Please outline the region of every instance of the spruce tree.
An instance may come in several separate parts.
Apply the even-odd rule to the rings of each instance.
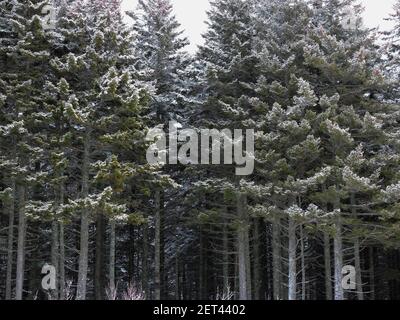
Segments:
[[[276,211],[283,213],[294,206],[304,210],[313,205],[326,212],[322,216],[331,215],[334,233],[335,299],[343,299],[342,278],[344,237],[353,241],[354,255],[358,269],[359,241],[355,235],[359,233],[357,225],[362,225],[355,207],[373,211],[373,204],[363,200],[367,195],[372,196],[380,189],[376,185],[378,168],[372,165],[359,174],[351,170],[352,163],[345,160],[361,147],[371,164],[376,154],[375,147],[383,151],[386,137],[381,125],[382,115],[386,107],[378,97],[386,89],[381,75],[372,67],[377,60],[377,53],[373,38],[360,24],[358,18],[353,30],[342,25],[342,9],[352,5],[349,1],[337,2],[337,8],[333,11],[330,3],[316,1],[310,6],[304,3],[287,1],[286,5],[273,2],[265,6],[264,12],[257,20],[258,27],[265,28],[266,33],[257,32],[260,38],[256,47],[263,59],[260,67],[262,71],[258,89],[260,100],[255,104],[268,115],[260,118],[264,133],[260,155],[262,173],[268,181],[279,186],[277,197],[279,206],[273,205],[272,212],[267,208],[262,209],[272,214]],[[284,223],[288,223],[289,272],[289,299],[297,299],[296,253],[297,249],[295,244],[296,234],[291,215],[281,215]],[[349,187],[352,175],[361,185]],[[359,299],[362,299],[361,279],[358,279]],[[295,186],[302,181],[304,185],[298,192]],[[356,6],[353,11],[356,17],[360,9]],[[328,266],[326,278],[330,279],[330,271]],[[320,195],[316,198],[312,195],[316,192]],[[329,242],[325,248],[330,248]]]
[[[219,0],[211,2],[211,9],[208,13],[209,18],[208,29],[204,36],[205,44],[199,48],[198,59],[204,67],[204,79],[202,84],[206,89],[203,94],[205,98],[203,102],[195,125],[200,128],[224,129],[248,129],[253,124],[249,100],[254,96],[252,85],[256,77],[256,59],[252,53],[253,27],[251,17],[251,3],[238,0]],[[246,187],[247,183],[242,177],[236,177],[232,166],[210,166],[200,175],[201,179],[207,181],[211,190],[218,184],[224,186],[216,196],[235,194],[234,198],[227,196],[225,206],[229,211],[218,209],[221,219],[218,224],[229,226],[235,230],[236,238],[234,245],[238,253],[238,298],[245,300],[250,299],[252,294],[251,285],[250,243],[249,238],[250,219],[247,208],[247,201],[248,191]],[[236,212],[233,216],[228,214],[234,207]],[[227,214],[231,218],[226,219]]]
[[[12,245],[13,239],[12,229],[14,224],[13,220],[14,210],[16,209],[18,220],[17,254],[15,298],[20,301],[23,297],[23,291],[25,276],[25,250],[27,230],[28,208],[32,208],[33,215],[43,200],[43,196],[36,198],[41,189],[40,184],[43,149],[43,133],[36,120],[40,112],[45,82],[49,75],[48,63],[50,54],[49,36],[44,27],[44,20],[43,7],[47,5],[47,1],[1,1],[1,23],[2,27],[1,44],[1,89],[2,119],[1,132],[2,146],[9,146],[11,153],[4,153],[2,161],[14,202],[17,198],[18,206],[10,205],[9,245],[8,249],[11,255],[13,251]],[[8,266],[7,294],[10,299],[10,272],[12,265]]]
[[[188,84],[188,68],[192,59],[184,49],[190,43],[184,36],[179,23],[173,13],[173,8],[170,0],[140,0],[137,10],[128,14],[134,19],[135,45],[138,60],[134,65],[141,79],[151,84],[153,88],[151,96],[150,107],[147,116],[151,118],[150,122],[153,126],[160,125],[168,127],[170,121],[176,121],[182,124],[187,124],[187,111],[188,107],[187,93],[190,88]],[[155,298],[160,299],[166,296],[167,274],[164,267],[165,261],[163,250],[167,250],[165,244],[164,234],[167,227],[167,218],[163,210],[166,192],[161,191],[163,187],[163,174],[167,173],[176,176],[176,170],[172,168],[164,168],[154,176],[154,188],[155,221],[155,237],[154,241],[155,251]]]
[[[112,203],[118,199],[117,194],[122,191],[111,185],[111,196],[108,188],[101,190],[96,184],[96,172],[108,164],[114,166],[116,159],[111,162],[111,157],[119,144],[127,147],[137,139],[141,139],[139,132],[143,129],[139,115],[140,111],[146,104],[146,94],[141,91],[131,65],[135,60],[132,44],[132,34],[126,25],[124,24],[119,1],[111,1],[106,4],[102,1],[82,1],[78,0],[68,6],[64,15],[60,20],[58,27],[60,41],[55,44],[63,54],[52,61],[57,77],[68,86],[74,95],[74,99],[66,104],[64,112],[67,116],[75,142],[74,146],[80,159],[80,181],[81,191],[70,207],[80,210],[80,249],[77,291],[76,300],[86,299],[89,256],[89,228],[94,212],[98,212],[95,220],[103,219],[104,211],[113,211]],[[103,288],[101,284],[96,289],[98,298],[102,297]],[[107,203],[108,209],[104,207],[104,196],[111,203]],[[102,260],[102,256],[97,256],[98,264]],[[97,269],[96,275],[102,273],[101,269]],[[98,199],[98,201],[91,204],[91,199]],[[111,281],[115,282],[110,271]],[[116,204],[116,211],[121,206]]]

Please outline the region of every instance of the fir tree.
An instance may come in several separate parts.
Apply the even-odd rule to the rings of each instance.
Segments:
[[[219,0],[212,2],[211,9],[208,13],[209,21],[208,31],[204,35],[205,45],[201,46],[198,55],[199,60],[205,69],[204,74],[205,78],[201,84],[206,88],[204,93],[205,99],[201,106],[201,111],[198,115],[199,119],[195,122],[195,126],[209,128],[226,129],[250,128],[253,123],[250,116],[251,110],[249,101],[254,94],[252,83],[256,76],[255,66],[257,61],[252,52],[253,28],[251,18],[251,8],[250,3],[237,0]],[[233,207],[237,213],[226,220],[227,212],[221,211],[221,225],[228,225],[232,228],[233,220],[237,222],[234,228],[236,235],[235,247],[238,252],[238,259],[239,299],[251,299],[251,275],[249,234],[250,222],[247,207],[248,190],[246,188],[247,183],[242,179],[235,178],[231,167],[216,166],[207,168],[201,175],[201,179],[209,182],[211,191],[215,184],[222,184],[227,190],[221,189],[219,195],[235,194],[235,198],[227,197],[225,208]]]
[[[47,1],[1,1],[1,14],[2,34],[1,41],[2,45],[1,54],[1,81],[2,121],[1,130],[2,146],[9,146],[12,151],[1,161],[7,173],[10,189],[14,199],[18,197],[18,208],[17,269],[15,295],[18,300],[22,300],[25,275],[24,269],[26,255],[25,251],[28,213],[27,209],[34,200],[38,207],[44,198],[33,199],[41,189],[39,185],[42,175],[41,168],[43,133],[35,120],[40,113],[42,102],[44,83],[49,76],[48,64],[50,53],[49,37],[43,27],[44,21],[43,7],[47,5]],[[9,250],[13,251],[12,245],[13,237],[12,231],[14,206],[11,204],[10,211]],[[8,271],[8,295],[10,298],[10,271]]]
[[[173,8],[169,0],[141,0],[136,11],[128,14],[134,19],[135,45],[138,59],[135,65],[142,79],[153,85],[150,108],[148,115],[151,119],[150,123],[154,126],[160,124],[168,126],[168,121],[177,121],[181,123],[187,123],[188,96],[187,94],[190,89],[188,82],[188,69],[191,58],[184,50],[189,43],[183,35],[180,25],[173,13]],[[162,173],[166,172],[176,176],[175,170],[171,168],[164,168],[153,177],[153,181],[155,213],[155,245],[155,299],[166,296],[166,273],[164,269],[165,260],[163,252],[165,248],[165,240],[163,236],[167,227],[167,217],[163,211],[165,194],[161,189],[164,185],[163,176],[168,180],[170,179]]]
[[[133,77],[135,73],[130,67],[135,58],[132,46],[132,35],[123,22],[119,1],[113,1],[106,4],[101,1],[77,1],[68,7],[58,27],[61,41],[57,44],[64,53],[60,58],[54,59],[52,63],[58,77],[67,84],[74,94],[74,99],[66,105],[64,113],[68,115],[68,120],[72,125],[76,148],[81,159],[80,173],[81,177],[81,190],[79,199],[74,200],[73,208],[79,208],[81,212],[80,246],[77,299],[86,299],[87,290],[89,239],[89,228],[93,207],[90,203],[90,199],[94,197],[101,199],[97,203],[102,206],[102,197],[108,195],[107,188],[96,196],[97,189],[95,184],[96,168],[94,164],[100,161],[110,161],[111,156],[118,146],[128,147],[129,143],[139,143],[134,141],[143,137],[138,133],[143,129],[139,115],[140,110],[146,103],[146,96],[137,85],[138,83]],[[104,208],[100,208],[96,219],[102,219]],[[99,287],[97,291],[100,298],[104,287]],[[112,185],[112,190],[117,193],[122,191]],[[102,270],[97,270],[98,275]],[[105,162],[101,167],[108,164]],[[98,260],[103,259],[98,256]]]

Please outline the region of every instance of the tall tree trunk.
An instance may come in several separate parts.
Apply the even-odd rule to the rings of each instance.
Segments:
[[[25,186],[20,185],[18,188],[19,211],[18,216],[18,230],[17,253],[16,279],[16,300],[22,300],[23,294],[24,273],[25,253],[25,247],[26,227],[25,204]]]
[[[60,226],[58,214],[56,213],[55,217],[53,218],[52,225],[51,251],[51,263],[55,268],[57,273],[56,282],[56,289],[52,291],[51,296],[53,300],[58,300],[62,294],[60,291],[63,291],[65,284],[61,284],[61,279],[64,275],[64,270],[58,269],[61,268],[60,253],[61,247]],[[62,170],[59,177],[60,181],[59,187],[55,191],[56,195],[57,207],[57,211],[61,211],[61,208],[64,203],[64,184],[62,180],[64,172]],[[62,279],[63,282],[66,279]],[[62,289],[60,288],[62,285]]]
[[[15,207],[15,193],[16,195],[15,189],[16,185],[15,184],[15,178],[11,176],[9,186],[11,190],[11,196],[6,206],[7,208],[9,220],[8,230],[7,251],[7,258],[6,281],[6,297],[5,295],[6,300],[11,300],[12,296],[12,273],[13,265],[14,231]]]
[[[145,293],[147,299],[150,299],[149,274],[148,271],[149,248],[148,241],[148,226],[147,224],[143,226],[143,247],[142,264],[143,268],[142,277],[142,287]]]
[[[104,217],[102,213],[98,213],[96,220],[96,240],[95,263],[95,273],[94,278],[95,300],[103,300],[104,296],[103,291],[105,287],[103,276],[103,264],[104,258],[103,254],[104,246]]]
[[[343,274],[342,276],[343,263],[343,259],[342,236],[342,225],[341,218],[338,212],[338,216],[336,218],[335,225],[334,248],[334,261],[335,275],[334,279],[335,285],[335,300],[344,300],[344,293],[342,284]]]
[[[248,269],[248,259],[249,243],[248,230],[249,226],[248,224],[248,220],[246,216],[246,212],[247,200],[244,194],[239,192],[237,198],[237,210],[238,218],[240,222],[240,226],[238,228],[238,237],[237,239],[238,253],[239,293],[239,300],[246,300],[250,299],[249,295],[249,291],[252,288],[249,288]]]
[[[202,295],[205,299],[209,299],[208,282],[208,264],[209,262],[208,257],[209,233],[207,232],[211,231],[211,226],[210,229],[203,233],[203,254],[202,258],[203,266],[202,270],[203,272],[202,280],[203,278],[202,289]]]
[[[301,266],[302,282],[301,280],[302,286],[302,299],[303,301],[306,300],[306,274],[305,257],[304,238],[303,226],[301,224],[300,229],[301,255]]]
[[[272,238],[273,272],[273,300],[282,300],[281,289],[282,278],[281,269],[282,264],[281,259],[281,222],[277,216],[272,224]]]
[[[227,223],[224,222],[223,225],[223,263],[222,267],[223,275],[223,288],[224,292],[228,289],[230,285],[229,276],[229,247],[228,232],[228,228]]]
[[[60,300],[64,300],[67,298],[66,295],[66,289],[65,284],[66,286],[65,271],[65,244],[64,225],[62,221],[59,224],[59,241],[60,247],[59,268],[59,278]]]
[[[289,239],[289,246],[288,253],[289,257],[288,276],[288,300],[296,300],[297,294],[297,281],[296,258],[296,249],[297,245],[296,232],[296,224],[293,218],[289,217],[288,235]]]
[[[135,226],[133,225],[129,225],[128,230],[129,228],[129,235],[128,256],[128,275],[129,283],[134,283],[135,281],[136,264],[135,263],[136,242],[135,233]]]
[[[252,299],[252,281],[251,266],[251,262],[250,241],[250,235],[249,230],[251,227],[249,218],[247,212],[247,197],[245,196],[244,195],[245,199],[244,203],[245,205],[245,219],[247,227],[246,232],[245,238],[246,260],[246,270],[247,290],[247,299],[250,300]]]
[[[273,231],[272,224],[268,223],[264,223],[265,239],[265,251],[266,249],[265,255],[266,277],[266,281],[263,295],[262,299],[271,300],[275,299],[274,298],[274,291],[273,286],[274,288],[273,277],[273,264],[272,241],[272,235]]]
[[[88,265],[89,237],[89,209],[85,207],[82,209],[81,218],[80,241],[80,252],[79,256],[78,277],[76,300],[86,300],[87,285]],[[89,177],[90,155],[90,144],[91,136],[90,129],[87,128],[85,133],[84,144],[84,150],[82,172],[82,197],[84,198],[88,197],[89,191]]]
[[[65,300],[66,298],[66,290],[65,286],[66,282],[65,275],[65,246],[64,229],[64,225],[62,221],[59,221],[59,260],[58,259],[59,267],[59,290],[60,290],[59,294],[60,300]],[[64,182],[60,182],[60,205],[61,207],[64,203]],[[63,173],[60,175],[63,176]]]
[[[332,270],[331,261],[331,247],[330,236],[328,232],[324,231],[323,235],[324,237],[324,256],[325,278],[325,294],[326,300],[330,301],[333,300],[332,276],[331,274]],[[328,205],[325,201],[324,206],[323,210],[328,213]],[[326,184],[324,183],[322,187],[324,193],[325,191],[326,193],[327,188]]]
[[[374,256],[374,249],[375,248],[371,247],[369,249],[369,273],[370,291],[370,300],[375,300],[375,275]]]
[[[239,274],[239,270],[238,257],[236,254],[235,258],[234,269],[234,292],[239,292],[239,280],[238,282]],[[238,295],[235,295],[235,299],[238,299],[237,296]]]
[[[155,198],[155,300],[161,300],[161,283],[162,279],[161,274],[161,230],[162,226],[161,219],[161,206],[160,191],[156,189]]]
[[[115,283],[115,256],[116,236],[116,224],[115,222],[112,218],[110,221],[110,241],[109,262],[109,285],[111,289],[114,289],[116,284]]]
[[[205,262],[204,255],[205,257],[204,250],[205,252],[204,246],[205,248],[204,243],[203,229],[200,225],[199,235],[200,239],[199,250],[199,276],[198,295],[198,299],[202,300],[206,296],[204,295],[205,291],[205,284],[204,286],[205,278],[205,265],[204,260]]]
[[[358,236],[354,241],[354,254],[355,260],[356,280],[357,294],[358,300],[364,300],[363,286],[362,281],[362,271],[361,267],[360,250],[360,244]]]
[[[360,249],[360,242],[358,237],[356,237],[353,244],[354,248],[355,267],[356,275],[356,280],[357,294],[358,300],[364,300],[363,286],[362,281],[362,272],[361,268]],[[355,194],[353,191],[351,194],[351,200],[352,214],[355,218],[357,217],[356,202]]]
[[[51,247],[51,261],[52,267],[53,265],[56,270],[56,272],[58,272],[59,260],[59,236],[58,225],[59,227],[56,217],[52,222],[52,226]],[[56,278],[56,286],[55,290],[52,290],[51,295],[51,299],[54,300],[58,300],[59,296],[58,284],[57,277]]]
[[[254,255],[254,263],[253,268],[254,280],[254,300],[260,300],[261,280],[260,273],[261,275],[260,267],[261,269],[260,260],[260,222],[257,218],[256,220],[255,218],[253,231]]]
[[[163,211],[164,205],[164,193],[160,191],[160,247],[160,277],[161,281],[160,286],[161,294],[160,292],[161,299],[166,299],[168,296],[168,272],[166,272],[165,261],[165,242],[164,221]]]
[[[331,258],[330,241],[330,237],[328,233],[324,231],[324,256],[325,276],[325,284],[326,296],[326,300],[332,300],[332,291],[331,270]]]

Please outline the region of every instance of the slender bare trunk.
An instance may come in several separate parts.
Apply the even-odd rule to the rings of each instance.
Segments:
[[[340,216],[336,217],[335,225],[334,248],[334,259],[335,275],[334,279],[335,285],[335,300],[344,300],[344,293],[342,284],[343,274],[342,276],[343,263],[343,259],[342,236],[342,224]]]
[[[81,220],[80,251],[79,257],[78,278],[77,293],[76,300],[86,300],[87,279],[88,267],[88,252],[89,232],[88,227],[89,229],[89,215],[87,209],[82,210]]]
[[[58,272],[57,268],[59,265],[59,233],[58,229],[59,225],[56,219],[54,219],[52,223],[52,227],[51,246],[51,262],[52,266],[54,266],[56,270],[56,272]],[[58,289],[58,285],[57,276],[56,279],[56,289],[51,291],[51,298],[56,301],[59,297],[58,293],[59,293]]]
[[[148,226],[147,224],[143,226],[143,247],[142,264],[143,268],[142,279],[142,287],[145,292],[146,298],[150,298],[149,278],[148,265],[149,254],[148,235]]]
[[[17,255],[16,280],[16,300],[22,300],[23,294],[24,273],[25,253],[25,247],[26,227],[25,204],[25,186],[20,185],[18,188],[19,190],[18,198],[19,202],[18,227]]]
[[[66,282],[65,275],[65,250],[64,225],[62,221],[59,221],[59,260],[58,259],[59,267],[59,272],[58,270],[59,278],[59,290],[60,290],[59,294],[60,300],[65,300],[66,298],[66,290],[65,286]],[[62,181],[60,184],[60,206],[64,205],[64,184]],[[60,175],[63,176],[63,173]]]
[[[202,227],[200,227],[200,231],[199,238],[200,236],[199,253],[199,278],[198,295],[198,299],[205,299],[206,291],[205,287],[206,277],[206,269],[205,248],[205,238]]]
[[[354,254],[355,260],[356,280],[357,294],[358,300],[364,300],[363,286],[362,281],[362,271],[361,267],[360,250],[360,242],[358,236],[354,241]]]
[[[103,292],[105,285],[103,279],[103,265],[104,257],[103,253],[104,243],[104,217],[102,213],[98,213],[97,217],[96,226],[96,241],[95,264],[95,273],[94,278],[95,284],[94,282],[95,296],[96,300],[103,300]]]
[[[230,285],[229,278],[229,250],[228,231],[228,227],[226,223],[224,221],[223,228],[223,263],[222,267],[223,275],[223,290],[227,290],[228,289]]]
[[[358,237],[356,237],[353,244],[354,248],[355,267],[356,273],[356,280],[357,294],[358,300],[364,300],[363,286],[362,281],[362,272],[361,268],[360,249],[360,242]],[[355,205],[356,205],[355,193],[353,192],[352,191],[351,196],[352,215],[356,218],[357,212]]]
[[[158,189],[155,194],[155,300],[161,300],[161,227],[162,229],[161,222],[161,205],[160,192]]]
[[[288,253],[289,257],[288,278],[288,300],[296,300],[297,294],[297,280],[296,257],[296,245],[297,247],[296,238],[296,224],[293,218],[289,217],[288,235],[289,239],[289,246]]]
[[[87,282],[88,267],[89,233],[89,209],[85,207],[82,210],[81,217],[80,240],[80,252],[79,256],[78,277],[76,300],[86,300]],[[90,129],[87,129],[85,134],[84,145],[83,165],[82,170],[82,197],[85,198],[89,195],[89,176],[90,154]]]
[[[10,181],[10,185],[11,193],[10,198],[7,204],[7,207],[9,219],[8,233],[7,250],[7,259],[6,280],[6,300],[11,300],[12,296],[12,280],[13,258],[14,229],[15,209],[15,178],[11,177]]]
[[[110,288],[115,288],[115,256],[116,236],[116,224],[114,220],[110,220],[110,242],[109,263],[109,282]]]
[[[237,214],[240,222],[240,226],[238,228],[237,243],[238,249],[238,253],[239,293],[239,300],[246,300],[251,299],[248,292],[252,290],[249,287],[249,278],[248,280],[249,272],[249,265],[248,261],[249,257],[249,244],[248,227],[249,229],[248,220],[246,216],[247,197],[242,193],[238,193],[237,200]]]
[[[301,224],[300,229],[301,255],[301,270],[302,278],[301,282],[302,286],[302,299],[303,301],[306,300],[306,274],[305,257],[304,238],[303,226]]]
[[[66,298],[66,290],[65,283],[66,285],[65,272],[65,245],[64,226],[63,222],[59,222],[59,241],[60,247],[59,268],[59,278],[60,286],[59,284],[60,292],[60,300],[65,300]]]
[[[281,222],[279,218],[275,218],[275,220],[272,225],[272,240],[273,262],[273,294],[274,300],[282,300],[281,291],[281,264],[282,266],[281,259],[281,235],[280,237],[281,231]]]
[[[324,256],[325,278],[325,292],[326,300],[331,301],[329,300],[333,300],[332,276],[331,253],[331,244],[330,237],[329,233],[324,231],[323,235],[324,237]],[[328,205],[325,201],[324,206],[324,211],[328,213]],[[322,187],[324,193],[327,189],[326,184],[325,185],[324,183]]]
[[[332,300],[332,291],[331,270],[331,257],[330,242],[330,238],[328,233],[324,231],[324,256],[325,276],[325,284],[326,296],[326,300]]]
[[[369,249],[369,273],[370,291],[370,300],[375,300],[375,277],[374,254],[374,250],[371,246]]]
[[[260,300],[261,281],[260,262],[260,246],[259,248],[260,240],[260,221],[256,218],[254,222],[253,234],[254,240],[253,239],[254,245],[254,260],[253,271],[254,277],[253,281],[254,285],[254,300]]]
[[[250,242],[250,238],[249,229],[251,228],[250,223],[247,212],[247,198],[245,194],[244,196],[244,200],[245,220],[244,220],[247,227],[245,237],[245,245],[246,253],[245,251],[246,257],[246,271],[247,291],[247,299],[250,300],[252,299],[252,282],[251,265],[251,261]]]

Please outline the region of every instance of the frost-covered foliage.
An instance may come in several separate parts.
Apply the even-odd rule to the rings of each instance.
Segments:
[[[170,0],[140,0],[137,10],[128,14],[134,19],[135,43],[135,47],[137,55],[137,59],[135,66],[141,77],[152,84],[155,93],[152,97],[151,108],[151,115],[154,119],[155,124],[163,123],[169,120],[186,121],[185,116],[185,110],[188,108],[187,103],[187,94],[190,86],[188,77],[191,58],[184,48],[190,43],[183,35],[183,31],[173,12],[173,8]]]
[[[396,28],[385,36],[385,43],[377,42],[375,34],[363,26],[360,6],[352,0],[212,0],[203,44],[192,57],[185,50],[187,43],[169,0],[139,0],[139,7],[125,17],[119,0],[1,0],[0,9],[0,299],[95,299],[124,300],[163,299],[351,299],[398,298],[395,272],[389,272],[388,261],[396,268],[400,239],[400,175],[399,46],[400,4],[396,4],[392,18]],[[169,120],[177,120],[186,127],[196,129],[255,129],[255,174],[237,178],[232,165],[173,166],[150,166],[146,160],[148,142],[144,139],[150,127],[164,127]],[[41,262],[51,263],[57,270],[56,290],[45,291],[39,288]],[[341,285],[342,267],[348,264],[355,265],[357,290],[345,294]],[[49,29],[46,9],[54,3],[55,25]]]

